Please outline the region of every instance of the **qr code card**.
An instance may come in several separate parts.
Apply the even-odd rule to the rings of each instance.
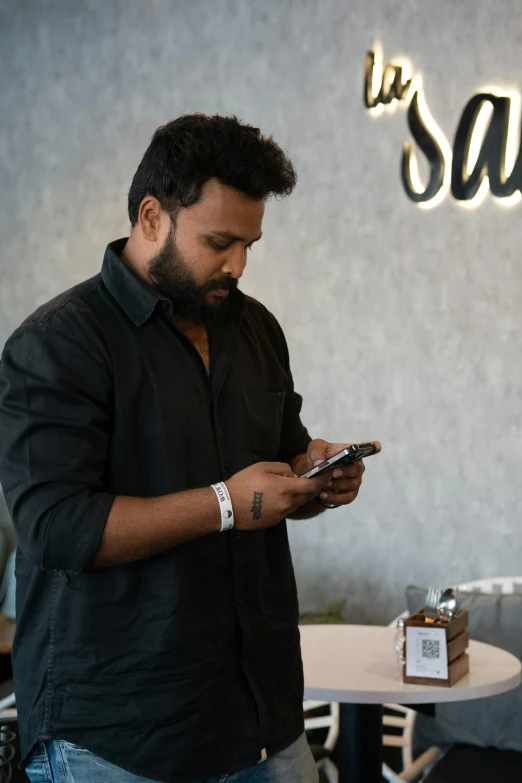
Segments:
[[[406,626],[406,676],[442,679],[448,679],[448,668],[446,634],[444,629],[438,628]]]

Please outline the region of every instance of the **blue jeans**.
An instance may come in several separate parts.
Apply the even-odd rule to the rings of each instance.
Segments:
[[[37,743],[31,754],[25,771],[32,783],[156,783],[156,782],[131,773],[102,759],[90,752],[64,740]],[[202,779],[199,783],[318,783],[318,772],[304,733],[299,739],[286,749],[251,767],[228,775]]]

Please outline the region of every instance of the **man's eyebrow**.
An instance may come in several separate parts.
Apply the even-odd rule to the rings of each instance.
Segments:
[[[232,241],[246,242],[247,240],[246,238],[239,236],[227,231],[214,230],[209,232],[210,234],[224,238],[229,239]],[[262,231],[257,238],[252,240],[251,243],[255,242],[261,239],[262,235]]]

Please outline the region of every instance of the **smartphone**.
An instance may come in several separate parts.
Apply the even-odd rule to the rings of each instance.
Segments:
[[[376,453],[376,448],[372,442],[350,445],[315,467],[299,476],[301,478],[310,478],[320,475],[326,471],[330,471],[336,468],[345,466]]]

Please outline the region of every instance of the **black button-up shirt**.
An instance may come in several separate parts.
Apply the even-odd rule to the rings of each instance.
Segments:
[[[38,740],[60,738],[76,743],[115,764],[144,777],[174,783],[229,773],[259,762],[263,748],[270,755],[290,745],[303,731],[303,686],[296,589],[285,521],[265,531],[214,533],[129,565],[89,571],[115,495],[150,497],[211,485],[260,460],[286,461],[305,451],[310,438],[300,419],[301,399],[294,390],[285,338],[276,320],[261,304],[237,291],[230,298],[226,320],[210,332],[210,378],[193,344],[176,328],[170,301],[142,282],[119,258],[125,239],[108,246],[101,273],[42,306],[9,337],[0,364],[0,478],[17,535],[17,625],[13,659],[23,758]]]

